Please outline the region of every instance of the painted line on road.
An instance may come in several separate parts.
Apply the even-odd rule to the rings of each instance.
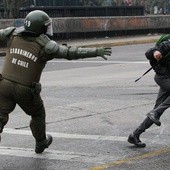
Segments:
[[[170,148],[165,148],[163,149],[162,149],[154,151],[140,155],[139,155],[125,159],[121,160],[119,160],[105,164],[102,165],[97,167],[90,168],[89,170],[104,170],[108,168],[110,169],[112,168],[113,170],[114,166],[118,166],[129,163],[133,161],[133,162],[136,161],[143,159],[151,158],[161,155],[168,153],[170,153]]]
[[[37,158],[53,160],[78,161],[76,162],[88,162],[97,164],[101,164],[101,166],[95,167],[90,170],[104,170],[105,168],[123,164],[140,159],[142,159],[152,157],[157,155],[160,154],[166,153],[170,151],[170,148],[165,149],[144,154],[144,155],[137,156],[130,158],[122,160],[119,160],[117,158],[115,155],[98,155],[90,153],[85,153],[73,152],[65,151],[51,150],[47,149],[43,154],[35,154],[34,150],[29,148],[22,148],[12,147],[0,146],[0,155],[13,156],[29,158]],[[114,141],[127,141],[127,137],[108,136],[94,135],[89,135],[69,134],[61,133],[47,132],[49,133],[54,137],[58,138],[77,139],[97,140]],[[26,135],[32,135],[31,131],[29,130],[18,130],[9,128],[5,128],[3,132],[7,134]],[[105,164],[105,162],[111,160],[118,160],[107,164]]]
[[[0,146],[0,155],[8,156],[12,156],[28,158],[35,158],[42,159],[55,160],[72,161],[80,162],[97,163],[95,164],[99,163],[101,164],[105,162],[101,161],[99,161],[105,159],[105,157],[107,158],[108,156],[102,156],[101,158],[97,155],[92,154],[88,153],[71,152],[65,151],[51,150],[47,149],[41,154],[36,154],[33,149],[29,148],[22,148],[12,147]]]
[[[95,135],[90,135],[74,134],[63,133],[51,132],[46,132],[46,133],[51,135],[55,138],[60,138],[71,139],[88,140],[97,140],[106,141],[123,142],[127,142],[127,138],[129,137],[125,136],[127,137],[119,136],[111,136]],[[32,134],[30,130],[13,129],[11,128],[4,128],[3,133],[9,134],[20,135],[27,135],[32,136]],[[142,138],[142,141],[147,142],[148,140],[152,143],[158,143],[158,144],[161,142],[154,140],[156,139],[150,139]]]
[[[81,61],[79,60],[77,61],[78,60],[69,61],[65,61],[51,60],[52,61],[48,61],[48,63],[72,63],[70,62],[75,63],[97,63],[112,64],[130,64],[128,63],[132,64],[130,63],[141,64],[148,64],[148,61],[88,61],[90,60],[86,61],[85,60]]]
[[[127,137],[114,136],[110,136],[94,135],[89,135],[73,134],[60,133],[50,132],[46,132],[52,135],[53,137],[58,138],[62,138],[77,139],[95,140],[113,141],[120,141],[118,142],[123,141],[121,142],[127,141]],[[7,134],[11,134],[24,135],[32,135],[31,131],[27,130],[18,130],[10,128],[4,128],[3,132]]]

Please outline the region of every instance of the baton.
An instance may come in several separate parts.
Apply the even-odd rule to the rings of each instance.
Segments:
[[[152,67],[148,69],[142,76],[135,80],[135,82],[139,81],[140,79],[150,71],[152,70]]]

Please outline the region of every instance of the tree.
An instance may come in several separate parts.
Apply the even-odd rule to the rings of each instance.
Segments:
[[[19,11],[20,7],[25,3],[30,1],[28,0],[3,0],[4,2],[5,16],[5,18],[18,18],[19,16]]]
[[[58,0],[19,0],[0,0],[0,5],[2,6],[3,4],[5,11],[5,18],[18,18],[19,16],[19,11],[20,7],[27,3],[27,5],[35,4],[36,5],[48,5],[53,4],[53,5],[60,2],[60,4],[64,4],[65,0],[62,1]],[[145,8],[146,13],[153,14],[154,12],[154,7],[157,6],[159,10],[162,9],[164,14],[165,13],[166,13],[167,8],[169,8],[170,7],[169,0],[130,0],[132,3],[132,5],[143,5]],[[108,5],[115,5],[119,6],[124,5],[124,1],[126,0],[78,0],[75,2],[79,2],[80,5],[85,6],[97,5],[101,6]],[[72,0],[68,0],[71,2],[76,1]],[[112,3],[107,3],[110,2]]]

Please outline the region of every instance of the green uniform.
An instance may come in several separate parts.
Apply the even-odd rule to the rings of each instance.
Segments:
[[[13,111],[17,103],[22,108],[25,113],[31,116],[31,120],[30,125],[33,135],[37,141],[42,141],[45,137],[46,133],[45,128],[45,111],[44,107],[43,102],[40,95],[41,87],[40,83],[39,83],[42,71],[45,66],[47,61],[56,58],[64,58],[69,60],[82,58],[86,58],[99,56],[109,55],[109,52],[107,50],[103,54],[103,48],[86,48],[68,47],[64,45],[59,45],[55,42],[50,40],[44,33],[39,36],[27,36],[30,34],[23,34],[15,28],[9,28],[4,30],[0,30],[0,40],[8,39],[8,49],[5,58],[5,62],[3,67],[1,79],[0,84],[0,134],[8,120],[9,113]]]

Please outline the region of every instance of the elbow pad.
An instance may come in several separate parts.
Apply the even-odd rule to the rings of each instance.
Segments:
[[[56,58],[64,58],[69,60],[68,55],[68,47],[64,45],[59,45],[61,46],[58,45],[57,49],[55,53],[53,53],[53,57]]]
[[[44,49],[44,51],[48,54],[52,54],[57,53],[58,49],[59,51],[59,46],[55,41],[51,40],[52,41],[48,41],[45,46]]]
[[[57,54],[56,52],[57,56],[54,58],[64,58],[69,60],[68,55],[68,47],[64,45],[62,45],[60,46],[59,47]]]
[[[68,56],[69,60],[74,59],[76,58],[77,48],[78,47],[70,47],[69,50]]]

